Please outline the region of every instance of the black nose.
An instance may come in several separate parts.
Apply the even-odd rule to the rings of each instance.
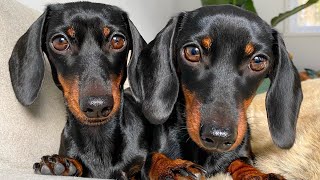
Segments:
[[[209,149],[215,149],[221,151],[225,151],[229,149],[235,143],[236,135],[237,135],[235,131],[235,130],[228,128],[217,128],[209,125],[206,125],[202,126],[200,134],[202,142],[205,147]]]
[[[114,103],[112,96],[88,96],[90,97],[85,97],[80,99],[80,104],[81,110],[85,113],[87,117],[92,118],[107,117],[110,113],[113,107]]]

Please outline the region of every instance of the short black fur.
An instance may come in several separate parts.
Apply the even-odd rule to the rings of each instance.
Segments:
[[[254,14],[232,6],[207,6],[188,12],[184,12],[171,19],[166,26],[142,52],[138,61],[133,62],[129,68],[129,82],[134,85],[132,89],[135,96],[142,104],[142,112],[151,123],[156,124],[153,132],[154,141],[150,151],[162,153],[173,159],[180,158],[189,160],[202,166],[207,170],[207,176],[211,176],[219,172],[225,172],[230,164],[238,158],[250,164],[253,157],[251,152],[249,126],[245,130],[238,130],[241,119],[242,127],[246,125],[246,117],[243,113],[254,96],[259,85],[268,76],[271,80],[271,85],[267,94],[266,104],[270,130],[274,143],[281,148],[289,148],[294,144],[296,123],[302,99],[301,86],[297,71],[289,57],[281,36],[259,17]],[[225,134],[235,137],[223,137],[232,139],[225,143],[228,147],[235,143],[235,147],[227,148],[209,146],[210,140],[207,145],[204,130],[210,133]],[[199,62],[191,62],[186,59],[185,53],[185,47],[198,47],[201,57]],[[257,56],[266,59],[267,66],[263,70],[255,71],[251,69],[250,63]],[[152,156],[148,155],[143,174],[145,178],[149,177]],[[196,108],[199,104],[198,109],[188,113],[187,97],[194,100],[188,105]],[[245,132],[237,144],[236,138],[241,131]],[[200,118],[197,120],[187,115],[199,114]],[[196,122],[198,129],[189,124]],[[207,44],[202,43],[203,38]]]
[[[42,159],[50,159],[35,164],[36,173],[45,174],[68,175],[80,175],[88,177],[105,178],[123,178],[134,175],[138,170],[132,171],[132,167],[141,167],[147,152],[147,145],[144,136],[146,129],[144,123],[147,123],[141,119],[143,115],[138,111],[136,103],[129,93],[124,93],[123,86],[127,72],[127,57],[130,49],[132,53],[131,60],[136,59],[146,43],[124,11],[117,7],[103,4],[84,2],[57,4],[49,5],[45,11],[33,24],[29,29],[18,41],[12,53],[9,64],[12,83],[17,99],[24,105],[29,105],[34,102],[40,89],[44,73],[44,59],[43,52],[46,54],[51,65],[53,78],[56,84],[62,91],[65,98],[67,110],[67,121],[61,136],[61,143],[59,156],[46,157]],[[60,157],[62,159],[61,163],[70,169],[70,164],[65,158],[71,158],[79,161],[83,168],[83,172],[77,172],[71,173],[71,171],[59,172],[55,169],[46,172],[43,166],[51,166],[53,162],[57,163]],[[111,40],[118,37],[124,38],[125,45],[121,50],[111,48]],[[68,49],[61,51],[56,49],[54,42],[55,37],[60,37],[58,45],[67,40],[69,45]],[[94,106],[100,103],[106,108],[96,110]]]

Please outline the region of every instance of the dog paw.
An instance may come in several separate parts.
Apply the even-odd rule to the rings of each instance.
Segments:
[[[272,173],[268,173],[270,174],[265,174],[266,177],[264,178],[267,180],[285,180],[285,178],[280,175]]]
[[[233,161],[228,168],[227,172],[228,171],[234,180],[285,180],[285,178],[280,175],[272,173],[266,174],[257,169],[251,165],[246,163],[243,161],[238,159],[238,160]]]
[[[152,179],[169,180],[182,180],[180,179],[198,180],[205,179],[206,170],[201,166],[193,163],[192,162],[180,159],[173,160],[169,158],[168,158],[162,154],[157,154],[158,157],[153,157],[153,164],[150,170],[150,177]]]
[[[240,179],[245,180],[285,180],[285,178],[280,175],[272,173],[266,174],[261,173],[257,174],[253,173],[254,174],[251,174],[250,173],[245,175]]]
[[[40,162],[33,165],[33,168],[36,174],[48,175],[52,175],[71,176],[81,176],[83,171],[82,170],[82,166],[77,160],[70,158],[62,157],[58,155],[55,154],[51,156],[44,156],[42,157]]]

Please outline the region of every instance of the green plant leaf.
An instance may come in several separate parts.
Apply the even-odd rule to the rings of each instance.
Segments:
[[[231,4],[242,8],[252,12],[256,13],[256,10],[254,6],[253,0],[201,0],[203,6],[208,5],[216,5],[227,4]]]
[[[299,6],[291,10],[287,11],[283,13],[281,13],[277,16],[273,18],[272,18],[271,22],[271,26],[273,27],[277,25],[278,23],[302,10],[312,5],[313,4],[317,3],[320,0],[310,0],[306,2],[306,3]]]
[[[226,4],[230,4],[230,0],[201,0],[203,6],[208,5],[215,5]]]
[[[240,7],[247,10],[252,12],[256,14],[257,14],[257,12],[255,8],[254,4],[252,0],[245,0],[244,2]]]

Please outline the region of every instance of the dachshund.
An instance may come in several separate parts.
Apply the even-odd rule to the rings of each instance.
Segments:
[[[145,179],[178,179],[184,177],[188,179],[198,177],[210,177],[220,172],[228,172],[235,180],[246,179],[284,179],[281,175],[271,173],[266,174],[253,167],[254,159],[250,143],[250,130],[247,120],[246,111],[252,100],[260,83],[267,77],[272,81],[267,93],[266,104],[269,128],[274,143],[279,147],[285,149],[291,148],[295,141],[296,125],[301,103],[303,97],[298,72],[290,59],[281,35],[255,14],[230,5],[204,7],[188,12],[182,12],[171,19],[168,23],[142,51],[138,59],[129,66],[128,76],[133,95],[141,105],[141,110],[145,117],[153,124],[153,141],[141,173]]]
[[[57,4],[49,5],[41,16],[36,20],[22,37],[17,41],[9,61],[9,68],[13,89],[18,100],[23,105],[28,106],[34,102],[39,92],[44,74],[44,51],[50,63],[53,79],[56,85],[62,92],[65,100],[67,115],[67,121],[62,133],[59,155],[43,156],[40,162],[34,164],[35,172],[39,174],[54,175],[61,175],[124,179],[139,171],[143,164],[147,151],[147,147],[143,138],[145,130],[134,101],[130,94],[124,93],[123,85],[127,75],[127,59],[129,51],[133,52],[131,58],[135,60],[146,43],[126,13],[118,7],[98,3],[80,2]]]

